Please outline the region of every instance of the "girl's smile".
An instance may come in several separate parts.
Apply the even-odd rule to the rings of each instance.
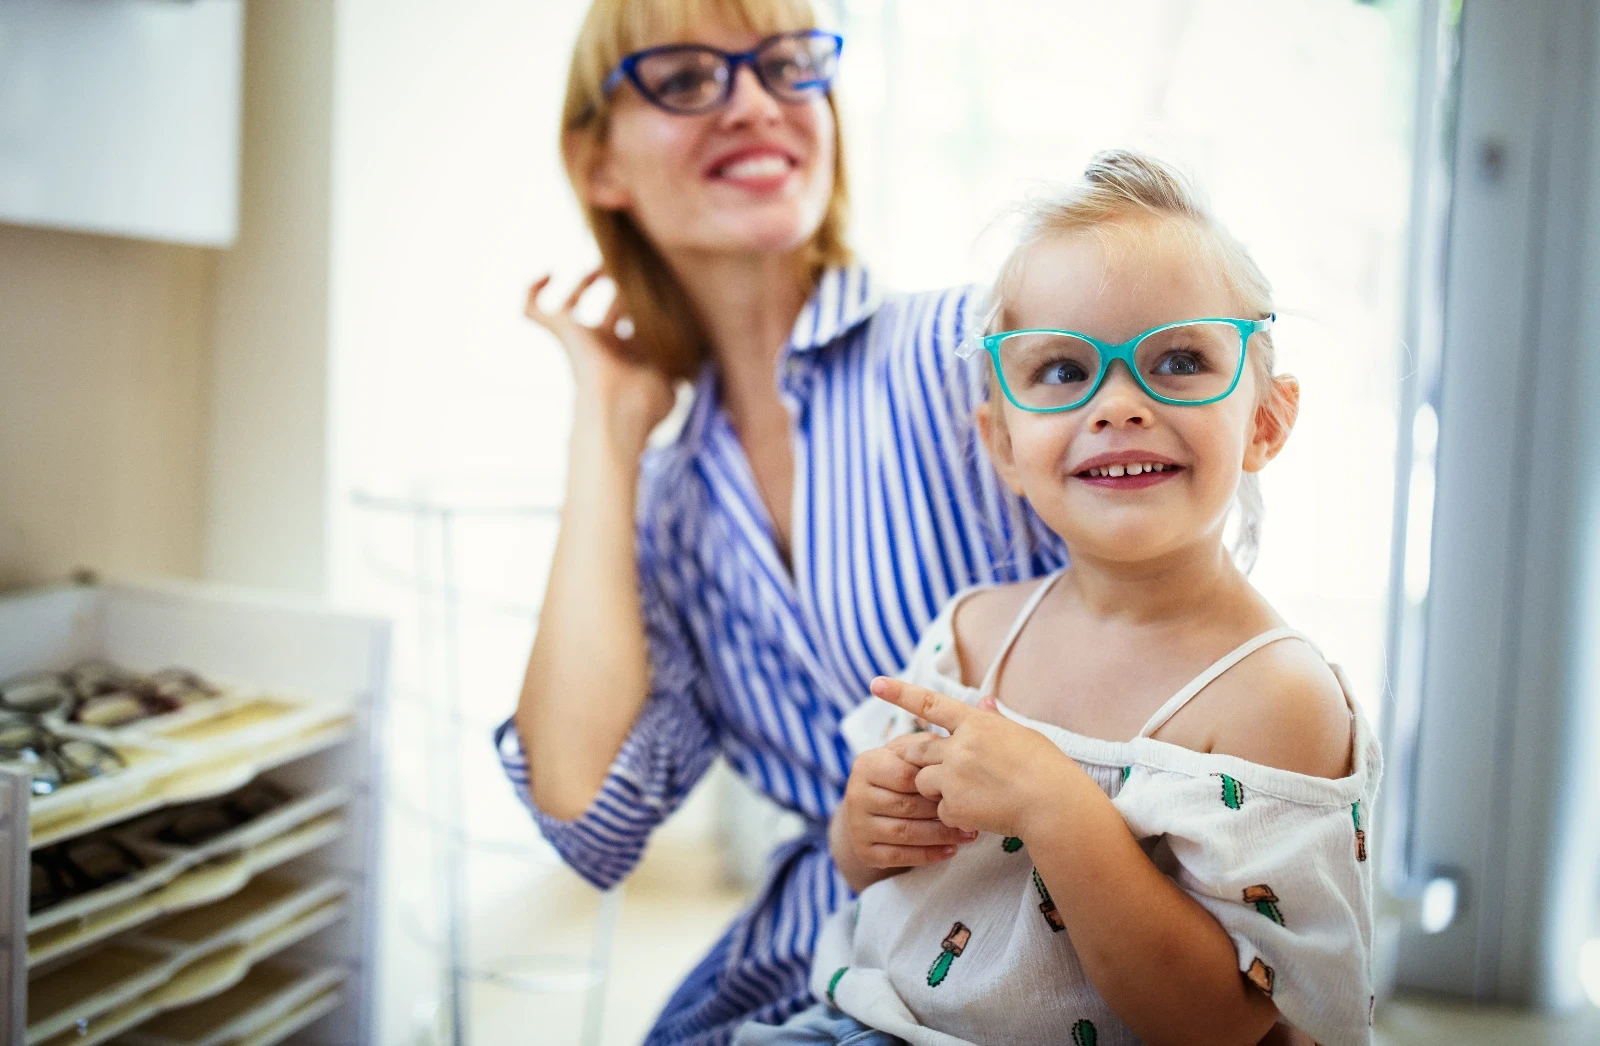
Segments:
[[[1072,478],[1104,489],[1122,491],[1143,489],[1175,478],[1183,466],[1161,455],[1135,450],[1100,454],[1080,464],[1072,473]]]

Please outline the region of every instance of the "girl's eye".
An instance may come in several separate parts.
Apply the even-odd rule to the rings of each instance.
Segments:
[[[1088,375],[1080,365],[1070,360],[1059,360],[1049,362],[1040,368],[1035,380],[1037,384],[1054,385],[1062,385],[1087,381]]]
[[[1197,354],[1181,351],[1167,353],[1159,362],[1152,373],[1162,375],[1179,377],[1199,375],[1205,369],[1202,357]]]

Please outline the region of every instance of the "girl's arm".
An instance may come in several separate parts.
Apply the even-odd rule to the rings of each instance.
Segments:
[[[1077,766],[1056,751],[1060,764],[1044,775],[1056,784],[1017,829],[1063,919],[1084,970],[1106,1001],[1143,1041],[1153,1044],[1256,1043],[1279,1020],[1277,1008],[1239,972],[1236,945],[1213,916],[1150,861],[1109,799]]]
[[[640,598],[634,511],[640,459],[650,431],[671,409],[674,389],[665,376],[629,358],[627,344],[613,334],[622,309],[619,301],[599,327],[584,326],[572,314],[584,291],[599,277],[598,271],[581,283],[558,311],[542,310],[537,300],[549,277],[532,285],[526,314],[560,339],[572,365],[578,402],[569,448],[567,489],[552,567],[514,723],[528,759],[531,797],[539,808],[564,821],[578,817],[592,802],[649,694],[650,668]]]

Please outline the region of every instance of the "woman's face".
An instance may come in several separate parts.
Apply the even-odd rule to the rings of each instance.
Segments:
[[[603,208],[627,211],[663,254],[701,253],[732,254],[792,252],[809,242],[820,225],[833,190],[834,122],[828,99],[820,96],[798,103],[780,102],[767,92],[747,65],[738,70],[732,95],[724,106],[700,115],[679,115],[664,111],[644,100],[630,82],[620,84],[612,98],[611,126],[590,179],[590,202]],[[734,53],[751,50],[762,37],[708,26],[687,39]]]
[[[1003,430],[990,432],[996,463],[1013,489],[1027,498],[1046,523],[1066,540],[1073,554],[1124,562],[1155,560],[1202,542],[1219,542],[1243,470],[1259,471],[1279,449],[1288,433],[1259,410],[1255,367],[1247,362],[1237,388],[1226,399],[1202,406],[1168,405],[1149,397],[1120,363],[1113,365],[1092,400],[1077,409],[1051,414],[1024,412],[1005,401]],[[1030,248],[1004,318],[1011,329],[1042,328],[1078,331],[1117,345],[1161,324],[1207,317],[1237,317],[1240,310],[1217,271],[1184,231],[1147,223],[1114,230],[1106,239],[1082,233],[1051,238]],[[1133,475],[1127,464],[1159,466]],[[1290,379],[1284,378],[1284,394],[1298,397]]]

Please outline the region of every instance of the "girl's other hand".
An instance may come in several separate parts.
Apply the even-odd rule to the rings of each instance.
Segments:
[[[862,753],[854,763],[843,800],[834,820],[834,854],[848,881],[857,889],[890,873],[943,861],[954,855],[958,846],[975,838],[975,833],[962,832],[938,821],[936,803],[917,793],[915,779],[919,768],[901,757],[895,746],[905,738],[897,738],[887,746]],[[867,871],[864,877],[851,874],[853,867]]]
[[[584,424],[586,416],[607,422],[610,434],[642,447],[650,432],[668,415],[676,399],[673,381],[643,360],[628,340],[618,334],[618,327],[626,318],[621,296],[615,297],[600,324],[590,326],[577,319],[576,310],[584,297],[604,274],[599,268],[582,278],[558,309],[546,310],[538,300],[553,279],[548,273],[535,281],[528,291],[525,314],[559,339],[571,364],[578,395],[577,424]]]

